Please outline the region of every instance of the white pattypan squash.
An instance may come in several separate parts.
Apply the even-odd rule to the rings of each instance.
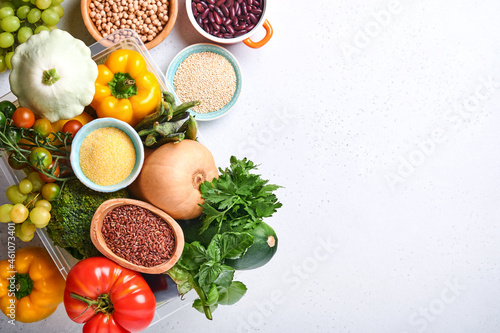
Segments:
[[[90,50],[82,41],[75,38],[65,31],[56,29],[49,32],[43,31],[30,37],[27,41],[17,47],[11,59],[12,69],[9,78],[11,91],[17,97],[20,106],[28,108],[41,118],[45,118],[52,122],[62,119],[70,119],[82,113],[85,107],[91,103],[95,92],[95,83],[98,73],[97,64],[92,60]]]

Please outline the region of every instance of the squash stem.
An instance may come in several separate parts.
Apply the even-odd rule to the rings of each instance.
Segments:
[[[49,86],[52,85],[57,82],[60,78],[55,68],[54,68],[47,70],[43,71],[42,83],[45,85]]]

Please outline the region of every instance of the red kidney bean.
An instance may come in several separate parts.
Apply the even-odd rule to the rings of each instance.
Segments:
[[[239,2],[235,3],[235,8],[236,16],[240,16],[242,14],[241,9],[241,7],[239,3],[237,3]]]
[[[235,29],[230,25],[226,25],[226,30],[227,28],[228,33],[233,34],[235,33]]]
[[[223,3],[220,7],[221,10],[223,14],[223,16],[228,17],[229,17],[229,13],[230,14],[228,9]]]
[[[192,3],[192,10],[193,14],[195,17],[198,16],[198,13],[196,5],[193,1]]]
[[[252,6],[253,2],[253,0],[247,0],[247,4],[250,6]]]
[[[218,25],[222,24],[222,20],[218,13],[216,12],[213,13],[213,14],[215,21],[215,23],[219,24]]]
[[[246,24],[240,24],[242,25],[233,26],[234,29],[238,31],[244,30],[247,26]]]
[[[219,7],[215,7],[214,9],[215,13],[217,13],[220,17],[221,19],[224,18],[225,15],[223,13]]]
[[[196,16],[196,21],[202,28],[203,26],[203,21],[200,15],[197,17]]]
[[[230,7],[230,18],[233,19],[237,16],[236,15],[235,7]]]
[[[243,1],[244,0],[237,0],[237,2],[241,4]]]
[[[245,35],[247,31],[245,30],[239,30],[241,31],[237,31],[234,35],[234,37],[239,37]]]
[[[201,15],[201,17],[204,21],[205,17],[206,19],[208,15],[210,11],[210,10],[208,7],[207,9],[205,9]]]
[[[209,8],[212,10],[214,10],[215,6],[214,4],[209,4],[208,7]]]
[[[230,18],[228,18],[224,20],[223,24],[227,26],[230,25],[231,25],[232,21],[232,19]]]
[[[241,4],[241,10],[242,14],[246,15],[248,13],[247,8],[248,7],[244,4]]]
[[[204,24],[208,24],[210,22],[208,18],[205,18],[203,21]]]
[[[258,20],[256,16],[252,13],[248,14],[249,17],[251,22],[254,24],[257,24]]]
[[[229,8],[233,6],[234,0],[227,0],[225,3],[226,7]]]
[[[214,22],[213,21],[212,26],[214,30],[214,31],[219,32],[220,30],[220,25],[218,25],[218,24]]]
[[[196,4],[196,9],[197,7],[198,12],[203,12],[204,10],[204,8],[202,4],[201,3],[197,3],[199,4]]]
[[[211,4],[215,4],[215,0],[206,0],[207,2]]]
[[[259,8],[253,8],[250,12],[255,15],[260,15],[262,14],[262,10]]]
[[[226,33],[222,36],[225,38],[230,39],[228,38],[233,38],[234,36],[234,35],[230,33]]]
[[[215,19],[213,13],[213,12],[209,11],[208,16],[209,21],[212,23],[216,22],[215,21]]]
[[[225,0],[219,0],[214,4],[218,7],[225,3],[227,1]]]
[[[252,24],[253,25],[247,25],[246,29],[244,30],[249,31],[250,31],[256,26]]]

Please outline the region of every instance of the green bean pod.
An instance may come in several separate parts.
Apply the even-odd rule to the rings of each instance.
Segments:
[[[174,107],[174,116],[172,117],[176,118],[179,115],[196,106],[200,105],[202,103],[199,101],[188,101]]]
[[[155,133],[150,133],[152,134],[148,134],[144,142],[144,145],[148,147],[150,147],[157,143],[156,136],[159,134]]]

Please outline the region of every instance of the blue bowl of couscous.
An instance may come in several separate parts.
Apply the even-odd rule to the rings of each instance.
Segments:
[[[202,103],[188,111],[199,121],[207,121],[219,118],[227,114],[236,104],[242,89],[242,76],[239,64],[235,57],[226,49],[218,45],[207,43],[199,43],[187,47],[180,51],[172,60],[166,72],[166,81],[173,87],[179,103],[196,100]]]
[[[112,118],[101,118],[92,121],[82,127],[75,136],[72,142],[70,159],[71,165],[76,176],[82,183],[93,190],[101,192],[115,192],[128,186],[139,176],[144,160],[144,147],[138,134],[128,123]]]

